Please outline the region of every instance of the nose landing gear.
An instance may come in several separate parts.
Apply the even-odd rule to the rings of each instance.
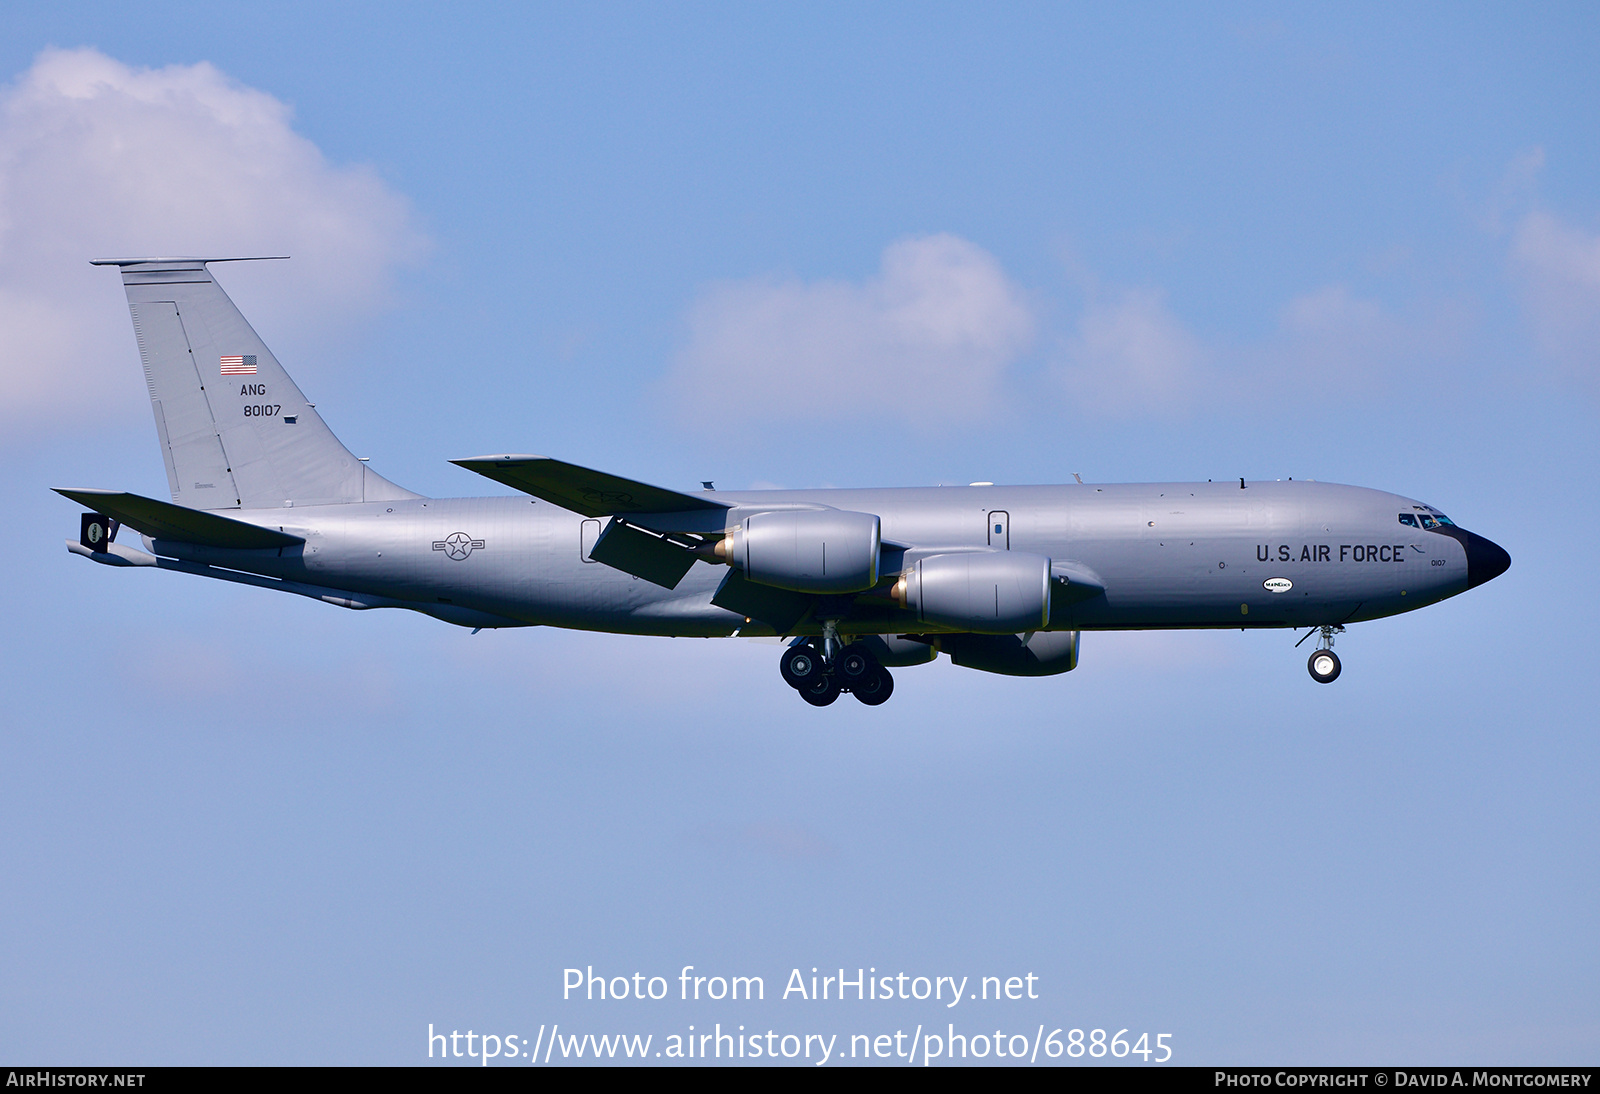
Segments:
[[[1320,683],[1332,683],[1340,674],[1342,667],[1338,656],[1328,649],[1318,649],[1311,654],[1308,663],[1308,669],[1313,679]]]
[[[1342,669],[1341,662],[1332,649],[1335,634],[1343,632],[1344,628],[1340,625],[1322,625],[1319,629],[1321,633],[1321,642],[1318,648],[1313,651],[1308,660],[1308,671],[1315,681],[1326,684],[1331,683],[1338,678]]]
[[[814,706],[831,705],[842,692],[849,692],[865,705],[875,706],[885,702],[893,692],[894,683],[891,675],[866,648],[856,644],[840,646],[831,625],[822,642],[807,640],[787,648],[780,658],[780,671],[785,681],[798,692],[804,701]]]

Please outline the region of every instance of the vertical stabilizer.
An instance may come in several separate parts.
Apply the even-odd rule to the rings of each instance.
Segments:
[[[150,395],[173,502],[196,509],[263,508],[389,500],[419,497],[370,471],[340,443],[212,276],[204,259],[101,259],[94,264],[120,266]]]

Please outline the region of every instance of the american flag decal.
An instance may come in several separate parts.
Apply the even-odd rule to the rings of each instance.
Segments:
[[[255,375],[257,370],[257,355],[234,355],[220,357],[221,376]]]

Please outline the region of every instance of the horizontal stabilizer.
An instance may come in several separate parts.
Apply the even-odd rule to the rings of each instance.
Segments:
[[[299,537],[208,512],[189,508],[125,492],[83,489],[73,490],[56,488],[56,492],[86,507],[107,515],[151,538],[226,549],[271,549],[301,544],[305,541]]]
[[[495,455],[456,460],[452,463],[569,510],[592,517],[624,513],[665,513],[692,510],[726,510],[730,506],[706,498],[672,491],[545,457],[533,455]]]
[[[282,256],[205,257],[153,257],[107,258],[91,259],[89,264],[99,266],[115,266],[122,267],[154,263],[175,264],[206,264],[218,262],[283,260],[290,257]]]
[[[669,589],[674,589],[697,560],[693,551],[664,538],[636,528],[614,518],[598,538],[588,555],[591,559]]]

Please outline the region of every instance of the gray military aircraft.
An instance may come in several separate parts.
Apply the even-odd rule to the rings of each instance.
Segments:
[[[895,685],[887,669],[932,661],[943,651],[955,664],[1007,676],[1047,676],[1075,669],[1084,630],[1196,628],[1305,628],[1321,637],[1307,665],[1314,680],[1331,683],[1342,671],[1332,641],[1345,625],[1421,608],[1486,582],[1509,568],[1509,554],[1429,505],[1383,491],[1308,481],[902,488],[679,492],[536,455],[490,455],[452,461],[525,496],[436,499],[410,492],[377,474],[341,444],[212,276],[208,259],[98,259],[122,272],[173,501],[111,490],[59,489],[87,509],[70,551],[106,565],[166,569],[294,593],[350,609],[405,608],[472,630],[539,625],[658,636],[780,636],[791,640],[780,658],[781,675],[809,704],[825,706],[847,691],[869,706],[885,702]],[[114,542],[123,524],[142,534],[143,551]]]

